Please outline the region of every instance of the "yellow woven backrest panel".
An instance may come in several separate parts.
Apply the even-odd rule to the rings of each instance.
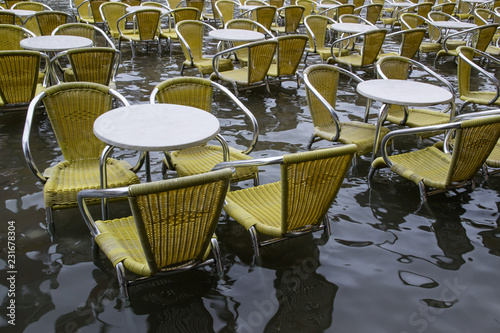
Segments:
[[[220,0],[216,2],[216,5],[220,12],[221,13],[224,24],[228,22],[230,20],[234,18],[234,16],[235,2],[231,0]]]
[[[472,67],[468,63],[459,57],[457,59],[457,68],[458,90],[460,96],[467,94],[470,90],[470,80]],[[457,49],[459,53],[466,57],[467,59],[472,60],[475,54],[474,50],[471,48],[462,46]]]
[[[88,38],[95,42],[95,36],[96,38],[95,30],[93,26],[93,25],[82,23],[69,23],[59,27],[58,31],[55,33],[58,35],[63,35],[76,36]]]
[[[157,102],[162,103],[184,105],[199,108],[211,112],[213,91],[210,80],[196,77],[178,77],[164,81],[157,86],[158,90],[159,90],[156,96]]]
[[[357,149],[356,145],[346,145],[333,148],[323,149],[302,153],[291,154],[283,156],[283,164],[281,168],[282,200],[282,234],[309,225],[320,224],[324,216],[332,204],[341,186],[352,159]]]
[[[364,37],[363,43],[362,58],[361,66],[372,64],[375,60],[380,51],[384,41],[387,30],[383,29],[378,29],[380,30],[375,30],[367,32]]]
[[[275,18],[276,10],[277,8],[273,6],[262,6],[255,9],[252,14],[254,18],[254,20],[263,25],[266,29],[270,29],[271,26]],[[263,29],[258,28],[258,31],[264,33]]]
[[[139,35],[141,40],[154,40],[158,36],[159,32],[159,25],[161,13],[160,10],[153,9],[155,10],[143,10],[136,12],[136,19]]]
[[[5,0],[3,1],[7,9],[10,9],[13,5],[22,1],[24,0]]]
[[[406,58],[399,56],[388,56],[380,59],[377,63],[385,76],[390,79],[394,79],[407,80],[410,72],[410,62]]]
[[[22,10],[39,11],[43,11],[45,10],[44,6],[40,3],[39,3],[32,1],[21,1],[23,2],[19,2],[15,7],[16,10]]]
[[[418,15],[426,18],[428,17],[428,13],[431,11],[434,4],[430,2],[423,2],[417,5],[417,13]]]
[[[314,41],[313,37],[308,30],[307,33],[309,37],[309,47],[312,48],[314,44],[318,48],[324,48],[328,21],[326,17],[318,15],[312,15],[306,18],[306,23],[309,27],[314,35],[315,39]]]
[[[114,49],[102,47],[91,47],[93,48],[77,49],[68,50],[68,57],[76,79],[78,81],[92,82],[101,84],[108,85],[111,79],[114,68],[116,52]]]
[[[0,24],[10,24],[15,25],[16,23],[16,16],[13,14],[9,12],[4,12],[0,11]]]
[[[408,30],[405,34],[404,32],[400,54],[401,56],[409,58],[413,58],[417,52],[424,37],[427,29],[420,29]]]
[[[203,46],[204,26],[201,21],[188,20],[190,21],[183,21],[178,23],[177,28],[179,32],[185,40],[189,46],[194,61],[200,60],[202,57]],[[190,60],[190,56],[187,48],[185,44],[181,42],[181,46],[186,60]]]
[[[205,4],[204,0],[186,0],[186,7],[189,7],[198,9],[198,15],[196,19],[200,19],[202,13],[204,12]]]
[[[259,42],[248,48],[248,83],[252,83],[262,81],[266,76],[270,65],[273,59],[276,49],[278,42],[274,40],[266,40],[268,41]]]
[[[312,85],[327,102],[335,109],[339,78],[339,73],[336,67],[328,65],[314,65],[306,68],[305,73]],[[314,126],[320,126],[333,123],[334,121],[332,116],[328,109],[311,93],[306,85],[306,95],[309,108]]]
[[[35,15],[39,28],[41,35],[50,35],[55,28],[63,24],[68,23],[69,14],[63,12],[51,11],[44,11],[35,13]]]
[[[284,9],[285,32],[294,32],[297,30],[300,23],[302,19],[305,8],[302,6],[289,6]]]
[[[185,8],[180,8],[176,9],[172,12],[174,19],[175,23],[178,23],[185,20],[197,20],[199,15],[199,10],[193,7],[183,7]]]
[[[106,86],[88,82],[74,82],[70,83],[64,83],[53,86],[45,90],[47,96],[42,99],[59,145],[65,159],[70,161],[73,160],[98,159],[105,144],[94,136],[93,131],[93,125],[96,118],[100,115],[112,108],[112,96],[108,93],[109,88]]]
[[[92,15],[92,16],[94,19],[94,23],[102,23],[103,21],[103,19],[99,10],[99,7],[104,3],[109,2],[109,0],[90,0],[90,8]]]
[[[418,14],[410,13],[405,13],[401,15],[400,20],[406,24],[401,24],[401,28],[404,30],[408,29],[407,25],[408,27],[412,29],[416,28],[420,26],[424,23],[424,20],[417,15]]]
[[[462,124],[462,129],[457,130],[449,173],[447,179],[447,184],[457,181],[472,179],[484,163],[500,137],[500,116],[492,116],[488,117],[482,117],[465,121]]]
[[[306,44],[308,40],[307,36],[303,35],[289,35],[279,38],[278,55],[278,75],[291,75],[295,73],[302,58],[303,52],[305,48]]]
[[[378,20],[380,16],[383,6],[379,4],[373,4],[366,8],[366,10],[365,19],[369,21],[370,23],[375,24]]]
[[[166,269],[196,261],[202,261],[211,238],[214,234],[220,215],[232,171],[228,169],[193,176],[178,178],[160,182],[132,185],[129,190],[131,197],[130,202],[141,242],[150,268],[153,273],[162,269]]]
[[[276,8],[280,8],[284,6],[284,0],[270,0],[269,3],[271,6],[275,6]]]
[[[36,51],[24,51],[0,51],[0,95],[5,104],[30,102],[35,95],[40,66],[40,53]]]
[[[26,37],[24,33],[20,27],[8,24],[0,24],[0,51],[9,50],[22,50],[20,45],[20,41]]]
[[[348,14],[353,14],[353,12],[355,7],[354,5],[346,4],[342,4],[344,5],[340,5],[335,9],[337,20],[341,15]]]
[[[473,43],[475,49],[477,49],[484,52],[488,46],[489,46],[494,35],[497,30],[498,26],[499,25],[487,25],[489,26],[481,27],[478,33],[475,37],[475,43]]]
[[[117,2],[110,2],[102,5],[101,9],[103,13],[104,17],[103,19],[107,22],[107,26],[111,33],[115,37],[118,35],[117,24],[118,19],[127,14],[126,10],[127,6],[123,3]],[[125,30],[125,19],[120,22],[120,28],[122,31]]]

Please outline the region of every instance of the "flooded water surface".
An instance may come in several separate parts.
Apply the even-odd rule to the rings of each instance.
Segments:
[[[368,332],[500,332],[500,278],[499,175],[493,176],[487,181],[478,173],[476,190],[461,190],[431,197],[427,207],[420,207],[418,188],[413,184],[383,169],[368,183],[369,155],[358,159],[357,166],[350,171],[329,212],[332,234],[328,239],[317,233],[264,248],[261,262],[253,263],[250,238],[246,230],[233,221],[221,223],[217,231],[223,258],[224,275],[219,280],[208,267],[130,287],[130,302],[121,301],[114,267],[101,253],[99,260],[92,261],[92,238],[77,208],[59,211],[54,215],[56,232],[53,238],[47,230],[41,183],[36,182],[26,165],[21,147],[21,140],[26,112],[0,112],[0,183],[2,188],[0,210],[0,299],[2,303],[0,326],[4,332]],[[305,151],[313,128],[302,83],[298,90],[294,82],[284,82],[282,87],[272,86],[270,95],[261,87],[241,94],[240,99],[254,114],[260,126],[259,142],[251,155],[256,158]],[[139,49],[132,60],[129,45],[124,43],[122,64],[117,80],[117,88],[132,104],[147,103],[154,86],[164,80],[178,75],[183,58],[179,45],[174,43],[172,58],[166,50],[159,58],[155,48]],[[244,117],[232,110],[232,104],[220,95],[215,95],[215,113],[221,122],[223,134],[231,146],[243,146],[250,137]],[[62,159],[47,117],[39,113],[31,142],[35,157],[41,169]],[[366,100],[356,95],[354,83],[344,81],[337,104],[342,120],[362,120]],[[15,279],[9,279],[8,231],[15,229]],[[438,65],[436,70],[456,86],[456,66],[451,60]],[[152,180],[161,179],[161,154],[152,153]],[[261,184],[279,179],[279,168],[263,168]],[[118,150],[113,156],[134,162],[135,152]],[[9,306],[11,299],[15,299],[15,326],[9,324]],[[127,206],[117,203],[112,205],[113,215],[127,214]],[[374,122],[380,103],[374,103],[370,122]],[[54,1],[48,1],[56,9],[69,10],[66,6]],[[407,149],[417,144],[411,140],[396,148]],[[491,68],[492,73],[499,78],[499,68]],[[330,143],[322,142],[313,147],[328,147]],[[433,57],[422,61],[432,67]],[[359,72],[366,80],[372,75]],[[142,170],[139,175],[144,182],[146,176]],[[15,298],[8,296],[14,286]]]

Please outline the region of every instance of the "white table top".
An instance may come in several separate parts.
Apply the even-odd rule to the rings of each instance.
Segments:
[[[398,7],[402,7],[402,8],[411,6],[415,5],[415,3],[403,2],[390,2],[386,1],[385,4],[389,5],[387,6]]]
[[[93,44],[92,40],[84,37],[74,36],[58,35],[53,36],[41,36],[26,38],[20,41],[20,46],[25,49],[30,50],[42,51],[51,52],[59,52],[75,48],[91,47]]]
[[[433,25],[440,28],[449,29],[467,29],[477,27],[477,25],[473,23],[464,22],[460,21],[435,21],[431,23]]]
[[[183,149],[202,144],[216,137],[220,128],[219,120],[208,112],[192,107],[173,104],[141,104],[117,108],[109,111],[98,117],[94,123],[94,134],[102,141],[109,145],[124,148],[142,151],[161,151]]]
[[[336,23],[331,25],[331,28],[334,30],[345,33],[359,33],[374,30],[379,28],[365,24],[355,23]]]
[[[252,5],[241,5],[237,7],[242,11],[245,11],[252,10],[260,6]]]
[[[357,92],[368,98],[379,101],[383,103],[407,106],[427,106],[439,104],[448,103],[453,100],[453,96],[451,92],[444,88],[430,84],[413,81],[389,79],[391,80],[379,79],[363,81],[357,85]]]
[[[461,1],[472,3],[478,4],[481,3],[490,2],[493,0],[463,0]]]
[[[324,4],[320,3],[316,5],[317,8],[332,9],[336,8],[341,5],[337,4],[330,4],[332,3]]]
[[[158,10],[163,14],[165,14],[169,12],[167,9],[153,6],[128,6],[127,8],[126,6],[126,11],[130,13],[130,12],[134,12],[138,10],[149,10],[153,9],[154,10]]]
[[[32,10],[28,10],[14,9],[6,9],[5,12],[9,12],[14,13],[14,14],[19,16],[24,17],[30,16],[35,14],[36,12]]]
[[[222,41],[241,42],[249,42],[261,40],[265,40],[265,36],[263,33],[256,31],[241,29],[218,29],[209,31],[208,36],[211,38],[217,39]]]

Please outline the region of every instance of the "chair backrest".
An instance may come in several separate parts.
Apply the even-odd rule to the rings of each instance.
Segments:
[[[197,19],[200,19],[201,15],[204,13],[205,9],[205,0],[185,0],[186,6],[187,7],[195,8],[198,9],[198,15]]]
[[[185,20],[198,20],[200,13],[198,9],[193,7],[182,7],[180,8],[172,9],[171,14],[174,20],[175,24]]]
[[[212,111],[213,91],[212,82],[208,79],[196,77],[176,77],[163,81],[155,87],[159,90],[156,93],[155,98],[158,103],[175,104],[184,105],[198,108],[210,112]]]
[[[22,0],[3,0],[4,3],[6,7],[6,9],[11,9],[13,5],[19,2],[24,1]]]
[[[22,18],[12,12],[0,10],[0,24],[6,24],[17,25],[22,26],[23,22]]]
[[[8,24],[0,24],[0,51],[11,50],[20,50],[24,49],[20,46],[20,41],[25,38],[32,36],[29,31],[19,26]]]
[[[489,23],[488,20],[490,17],[494,17],[493,18],[497,16],[496,13],[488,9],[484,8],[476,8],[474,11],[474,23],[479,26],[484,25]]]
[[[444,21],[453,20],[457,21],[459,20],[455,18],[449,14],[443,12],[437,11],[432,11],[428,13],[428,18],[432,21]]]
[[[44,11],[40,12],[36,12],[34,15],[38,24],[38,27],[41,35],[51,35],[52,31],[60,25],[68,23],[70,20],[70,16],[68,13],[57,11]]]
[[[320,225],[324,217],[334,200],[342,184],[353,157],[357,149],[357,145],[346,145],[338,147],[284,155],[281,167],[281,180],[282,202],[281,216],[282,220],[281,230],[283,234],[311,225]]]
[[[325,46],[325,42],[327,31],[327,25],[332,23],[333,21],[327,17],[322,15],[310,15],[304,18],[304,23],[309,39],[309,47],[314,49],[318,48],[322,48]]]
[[[272,61],[278,45],[278,40],[269,39],[269,40],[262,41],[246,44],[246,48],[248,55],[248,62],[246,67],[248,68],[248,83],[253,83],[263,81],[265,78]]]
[[[376,71],[377,69],[378,78],[384,76],[389,79],[407,80],[411,71],[412,67],[411,61],[408,58],[400,56],[388,56],[380,59],[377,62]]]
[[[273,6],[259,6],[252,10],[252,19],[263,25],[266,29],[270,29],[273,22],[274,22],[277,8]],[[260,32],[264,33],[266,31],[260,31],[260,28],[259,31]]]
[[[428,17],[429,12],[431,11],[434,4],[431,2],[423,2],[416,4],[416,13],[421,16],[424,17]]]
[[[304,18],[309,15],[316,13],[316,2],[314,2],[310,0],[298,0],[293,4],[303,6],[305,9],[303,15]]]
[[[359,15],[363,17],[369,22],[373,24],[375,24],[379,19],[381,15],[383,9],[383,5],[375,3],[376,4],[368,4],[354,9],[353,14]]]
[[[110,2],[110,0],[89,0],[90,2],[90,11],[92,16],[94,20],[94,24],[104,23],[103,22],[103,18],[99,9],[101,5],[107,2]]]
[[[150,269],[153,274],[157,272],[203,262],[207,250],[213,237],[219,220],[232,173],[229,168],[188,177],[184,177],[157,182],[132,185],[129,188],[129,201],[143,250]]]
[[[277,55],[277,67],[279,76],[284,75],[294,75],[296,72],[302,57],[305,48],[308,41],[308,37],[304,35],[297,35],[293,34],[289,35],[277,37],[278,42]]]
[[[239,29],[255,31],[265,31],[265,34],[272,36],[272,33],[269,31],[259,23],[255,21],[248,19],[234,19],[226,22],[226,29]],[[239,59],[247,59],[247,51],[244,49],[236,49],[235,53]],[[239,46],[245,44],[247,42],[233,42],[233,46]]]
[[[104,85],[108,85],[116,72],[119,58],[120,60],[119,51],[115,49],[107,47],[91,47],[89,48],[70,49],[66,53],[75,77],[76,81],[81,81],[98,83]]]
[[[44,4],[39,2],[29,1],[20,1],[22,2],[18,2],[12,6],[12,9],[22,10],[41,11],[47,10],[49,11],[53,10],[50,7]]]
[[[369,65],[374,63],[382,47],[387,31],[386,29],[377,29],[375,30],[371,30],[364,33],[363,42],[361,53],[362,60],[361,62],[361,66]]]
[[[414,57],[418,51],[420,46],[427,31],[427,29],[423,28],[416,28],[414,29],[409,29],[403,30],[401,43],[400,48],[399,55],[405,57],[410,58],[410,59]]]
[[[411,13],[405,13],[400,16],[401,26],[402,30],[418,28],[419,27],[427,27],[427,36],[430,42],[437,42],[441,40],[442,35],[441,30],[433,25],[432,22],[417,14]]]
[[[36,51],[16,50],[9,51],[0,51],[0,103],[2,106],[6,104],[29,103],[35,96],[39,73],[41,60],[41,53]]]
[[[499,26],[499,24],[486,24],[488,25],[483,25],[476,28],[474,34],[470,38],[469,42],[469,46],[471,46],[481,51],[485,51],[492,41],[493,37]]]
[[[184,0],[167,0],[167,4],[168,3],[170,8],[173,9],[174,9],[179,7],[183,1]]]
[[[58,26],[52,33],[52,35],[66,35],[83,37],[88,38],[92,40],[94,46],[97,46],[99,40],[101,39],[105,42],[105,46],[115,48],[114,44],[109,38],[105,32],[99,28],[93,25],[82,23],[69,23]]]
[[[456,7],[456,2],[444,2],[435,7],[435,10],[443,12],[449,15],[453,15],[454,12]]]
[[[294,5],[289,5],[291,6],[286,6],[279,9],[278,14],[284,14],[284,19],[285,33],[293,33],[297,32],[297,30],[303,18],[303,14],[305,10],[304,6]]]
[[[447,175],[446,183],[449,184],[473,178],[482,166],[495,146],[500,136],[500,116],[479,117],[463,121],[460,129],[455,130],[455,135],[451,159],[450,168]]]
[[[209,25],[201,21],[197,20],[184,20],[176,24],[176,31],[179,38],[181,42],[181,47],[185,56],[186,60],[190,60],[194,61],[199,60],[203,57],[203,38],[205,35],[205,29],[211,30],[214,28]]]
[[[281,7],[285,6],[285,1],[283,0],[269,0],[269,5],[274,6],[277,8],[281,8]]]
[[[91,159],[99,159],[105,144],[93,134],[93,123],[97,117],[113,108],[113,97],[108,86],[87,82],[73,82],[69,83],[62,83],[48,88],[44,91],[42,99],[47,114],[51,123],[55,135],[65,160],[72,161]]]
[[[119,32],[117,25],[118,19],[127,14],[126,10],[127,6],[125,3],[117,2],[107,2],[103,3],[99,9],[102,17],[110,34],[114,38],[118,38]],[[119,22],[121,31],[124,31],[126,22],[123,20]]]
[[[236,3],[234,1],[230,0],[220,0],[215,2],[215,7],[221,21],[221,25],[224,26],[226,23],[234,18],[235,7]]]
[[[160,25],[161,11],[156,9],[142,9],[131,13],[135,15],[135,20],[137,24],[138,32],[141,40],[154,40],[159,37],[160,29],[159,30]]]

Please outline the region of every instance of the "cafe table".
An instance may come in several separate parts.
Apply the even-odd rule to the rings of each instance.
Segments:
[[[25,23],[27,18],[30,16],[34,15],[36,12],[37,11],[30,10],[12,9],[5,9],[4,12],[9,12],[14,14],[22,18],[23,22],[23,24]]]
[[[375,138],[372,154],[372,161],[375,159],[380,139],[380,130],[387,116],[390,105],[413,106],[431,106],[441,104],[451,103],[453,108],[455,107],[454,102],[454,96],[449,90],[432,84],[408,80],[386,79],[375,79],[361,82],[357,86],[357,92],[368,99],[367,104],[367,115],[371,104],[371,100],[375,100],[383,103],[377,118]]]
[[[77,36],[55,35],[54,36],[50,35],[51,36],[41,36],[26,38],[20,41],[20,46],[25,49],[38,51],[45,52],[51,52],[55,53],[75,48],[91,47],[93,44],[92,40],[88,38]]]
[[[162,15],[166,14],[170,11],[168,9],[154,6],[150,6],[144,5],[146,6],[130,6],[126,7],[126,11],[129,13],[134,12],[140,10],[158,10],[160,11]]]
[[[111,110],[99,116],[94,122],[93,131],[96,137],[107,144],[101,155],[100,166],[101,188],[107,188],[106,160],[115,147],[134,150],[143,152],[158,151],[162,152],[183,149],[203,144],[215,138],[220,142],[223,148],[225,161],[229,160],[229,150],[223,137],[219,135],[220,125],[218,119],[210,113],[204,110],[188,106],[172,104],[141,104],[125,106]],[[103,219],[107,219],[107,202],[103,199],[102,204]],[[147,180],[150,181],[149,158],[146,158],[146,165]]]
[[[443,33],[442,34],[442,39],[444,39],[448,34],[450,30],[461,30],[473,28],[477,27],[477,25],[473,23],[451,20],[447,20],[449,21],[435,21],[431,24],[438,28],[442,29]]]
[[[208,32],[208,37],[214,39],[221,41],[217,48],[219,53],[223,49],[224,42],[238,42],[247,43],[266,39],[263,33],[256,31],[241,29],[215,29],[217,30],[212,30]]]
[[[351,34],[360,33],[373,30],[380,29],[376,26],[370,25],[369,24],[355,23],[335,23],[331,25],[331,29],[343,33],[349,33]]]

